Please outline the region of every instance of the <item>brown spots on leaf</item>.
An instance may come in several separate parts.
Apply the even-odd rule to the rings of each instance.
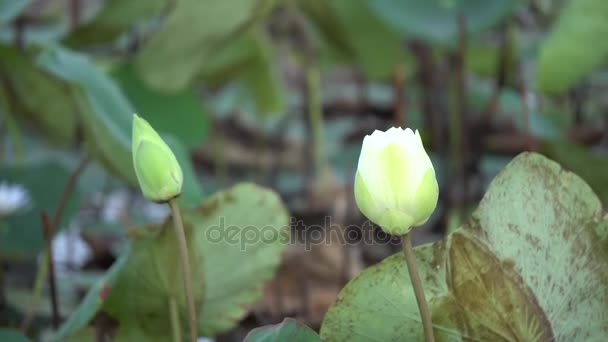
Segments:
[[[519,236],[521,235],[521,231],[519,226],[515,224],[511,223],[508,223],[507,225],[507,229],[515,234]]]
[[[236,196],[233,193],[234,189],[230,189],[232,190],[226,191],[224,193],[224,198],[223,198],[226,203],[232,203],[236,202],[236,198],[239,196],[234,197]]]
[[[266,194],[262,194],[258,199],[256,202],[256,205],[262,207],[266,204],[267,198],[268,196]]]
[[[540,249],[541,248],[540,239],[536,236],[533,235],[529,233],[526,233],[525,235],[525,239],[532,247],[536,249]]]
[[[198,211],[202,216],[207,217],[211,216],[218,208],[219,206],[219,201],[217,198],[213,198],[197,208]]]
[[[479,237],[483,240],[487,240],[487,234],[486,230],[484,230],[480,222],[480,219],[477,212],[474,212],[471,218],[468,223],[465,224],[464,228],[468,231],[472,232],[475,235]]]
[[[104,282],[102,285],[98,295],[99,296],[99,300],[103,302],[106,299],[110,292],[111,288]]]
[[[484,243],[468,233],[453,233],[448,253],[448,270],[447,279],[450,293],[454,296],[454,300],[460,310],[457,314],[465,317],[465,321],[458,321],[455,316],[450,319],[460,325],[460,330],[475,338],[482,340],[545,341],[553,339],[550,323],[531,290],[526,285],[521,277],[515,270],[512,262],[501,262],[488,248]]]
[[[433,250],[432,248],[433,255],[432,260],[431,258],[430,264],[433,270],[435,270],[441,267],[445,262],[445,241],[443,241],[433,245]]]
[[[562,232],[562,238],[566,241],[568,241],[570,238],[571,230],[569,229],[563,229]]]

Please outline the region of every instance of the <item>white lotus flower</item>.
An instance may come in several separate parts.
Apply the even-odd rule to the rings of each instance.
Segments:
[[[28,205],[30,201],[29,195],[26,189],[20,185],[16,184],[12,185],[5,182],[1,182],[0,185],[0,216],[7,216],[14,213]]]
[[[433,166],[429,157],[424,148],[418,131],[414,132],[408,128],[404,129],[394,127],[385,132],[377,130],[364,138],[361,154],[359,160],[355,183],[355,198],[358,206],[362,212],[368,219],[382,227],[385,232],[396,235],[406,234],[413,227],[424,224],[435,209],[438,198],[438,186]]]

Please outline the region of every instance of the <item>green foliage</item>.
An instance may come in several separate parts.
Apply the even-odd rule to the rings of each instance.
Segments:
[[[26,47],[35,46],[41,44],[51,44],[56,42],[68,32],[69,28],[67,12],[69,2],[65,1],[50,1],[42,2],[38,0],[0,0],[0,17],[4,17],[7,21],[0,19],[0,44],[8,46],[13,46],[20,45]],[[16,18],[23,19],[20,25],[16,25]],[[21,26],[21,30],[15,30],[17,26]]]
[[[129,252],[125,252],[121,256],[95,284],[89,290],[86,295],[82,300],[76,310],[72,312],[68,318],[61,326],[54,337],[55,341],[63,341],[70,336],[82,330],[101,308],[107,298],[108,294],[112,291],[117,278],[125,266],[129,256]]]
[[[132,250],[125,271],[121,274],[117,283],[104,306],[105,310],[122,325],[132,325],[150,336],[171,332],[169,316],[169,299],[176,299],[181,310],[185,313],[186,307],[180,272],[178,248],[173,228],[168,221],[166,225],[147,227],[137,230],[133,241]],[[195,228],[191,227],[186,229],[189,253],[189,258],[192,271],[192,281],[196,305],[200,307],[203,303],[205,290],[205,277],[203,261],[204,246],[198,245],[193,235]]]
[[[274,62],[272,45],[269,39],[261,31],[253,37],[256,43],[248,66],[244,68],[243,72],[240,76],[247,91],[254,99],[256,106],[256,112],[262,115],[269,114],[284,113],[285,102],[283,90],[283,85],[278,74],[278,71]]]
[[[421,120],[426,94],[440,110],[447,98],[444,80],[458,77],[444,48],[457,46],[459,14],[465,17],[468,35],[465,72],[480,76],[467,79],[468,112],[485,114],[496,100],[491,126],[498,129],[508,122],[542,140],[540,151],[564,167],[535,154],[520,155],[498,175],[469,221],[453,208],[446,207],[449,233],[445,240],[418,247],[416,253],[438,340],[535,341],[603,340],[608,333],[608,216],[602,211],[601,202],[608,203],[607,160],[561,138],[563,127],[572,124],[568,112],[561,113],[559,126],[532,104],[527,115],[511,115],[522,110],[517,73],[532,66],[528,51],[536,52],[539,24],[523,28],[507,22],[506,85],[495,100],[487,78],[495,78],[501,56],[496,31],[484,31],[506,19],[522,0],[297,0],[291,3],[278,0],[83,1],[80,26],[70,27],[70,1],[52,1],[39,5],[30,0],[0,0],[0,68],[0,109],[9,113],[0,123],[9,133],[15,149],[32,146],[28,128],[32,125],[51,142],[79,149],[86,146],[88,153],[116,175],[136,186],[131,153],[131,115],[136,112],[149,121],[172,149],[185,175],[180,199],[188,241],[200,335],[213,336],[235,327],[261,295],[262,285],[273,276],[289,238],[287,212],[276,194],[248,183],[217,193],[201,203],[203,192],[189,154],[200,147],[208,133],[211,114],[201,99],[203,89],[233,86],[238,110],[263,115],[285,112],[287,101],[306,103],[282,82],[280,65],[275,35],[301,43],[291,29],[299,24],[311,45],[295,51],[315,57],[300,64],[301,70],[331,68],[346,62],[361,70],[373,87],[360,83],[334,93],[366,97],[360,108],[374,113],[374,121],[353,119],[339,129],[352,101],[331,101],[332,118],[328,122],[329,155],[339,155],[351,168],[359,148],[350,153],[344,145],[359,128],[388,119],[397,88],[372,81],[386,81],[398,67],[419,68],[419,79],[434,84],[430,95],[419,81],[404,81],[407,124]],[[106,331],[114,341],[170,341],[169,300],[176,299],[182,319],[187,315],[172,221],[168,220],[129,231],[131,246],[95,284],[53,337],[57,341],[94,340],[96,331],[89,325],[97,314],[109,315],[118,324]],[[419,314],[402,254],[397,254],[364,271],[344,288],[322,324],[321,335],[326,341],[418,341],[423,337]],[[571,88],[608,60],[608,5],[605,0],[570,0],[539,51],[537,87],[547,93],[561,93]],[[45,160],[18,166],[0,166],[0,180],[24,186],[33,201],[22,211],[0,220],[0,257],[34,256],[43,248],[39,212],[53,213],[70,173],[61,163]],[[320,335],[293,319],[252,330],[245,341],[321,341]],[[410,60],[407,42],[424,39],[431,55],[428,69]],[[60,229],[73,218],[80,194],[77,189],[68,203]],[[0,329],[0,341],[28,341],[15,330]],[[27,8],[27,19],[22,32],[13,23]],[[114,63],[105,70],[96,63],[101,55]],[[481,155],[482,176],[488,174],[488,154]],[[287,138],[280,146],[291,149],[302,141]],[[592,92],[604,83],[600,74],[590,82]],[[288,134],[304,132],[298,123],[284,129]],[[59,40],[67,46],[88,48],[84,53],[55,45]],[[528,7],[522,9],[526,18],[539,19]],[[314,93],[310,103],[320,103],[323,94]],[[471,128],[479,127],[479,116],[472,115]],[[280,5],[284,11],[270,17],[271,10]],[[48,316],[48,308],[38,309],[37,315]],[[597,112],[597,101],[584,106]],[[514,45],[516,29],[522,49]],[[244,123],[248,142],[251,125]],[[506,157],[492,163],[506,165]],[[7,295],[14,302],[29,302]],[[188,325],[182,320],[183,336]]]
[[[401,37],[377,15],[370,8],[372,3],[364,0],[337,0],[333,1],[313,0],[301,0],[300,5],[318,29],[326,43],[346,61],[358,65],[369,79],[384,79],[388,78],[394,66],[402,61],[405,55]]]
[[[9,183],[23,186],[27,190],[30,200],[29,205],[19,212],[9,217],[0,220],[0,255],[21,256],[33,256],[42,249],[44,242],[42,233],[40,213],[44,210],[51,218],[58,204],[58,200],[70,175],[69,171],[59,162],[52,160],[31,161],[23,166],[0,167],[0,179]],[[75,189],[67,203],[62,220],[57,229],[63,228],[75,214],[80,193]]]
[[[234,37],[230,44],[226,44],[212,54],[206,61],[203,69],[199,71],[198,79],[213,87],[217,87],[236,79],[256,62],[259,51],[264,50],[258,46],[261,42],[256,35],[256,31],[252,29]]]
[[[170,330],[160,331],[152,335],[147,334],[134,322],[122,322],[122,324],[118,327],[115,335],[113,341],[118,342],[144,341],[153,342],[165,342],[171,340],[170,334]]]
[[[274,0],[229,0],[225,1],[203,0],[185,0],[177,2],[176,7],[166,19],[161,29],[153,35],[137,55],[135,59],[135,67],[142,78],[151,88],[166,92],[175,92],[185,88],[205,67],[208,59],[217,51],[230,44],[232,36],[247,28],[259,18],[267,13],[274,4]]]
[[[17,17],[23,10],[27,7],[31,0],[0,0],[0,23],[5,23],[10,21]]]
[[[86,134],[86,139],[92,154],[96,156],[108,168],[126,179],[132,184],[137,184],[132,163],[130,134],[131,130],[131,116],[136,111],[108,76],[101,72],[87,56],[59,47],[55,47],[42,52],[38,58],[38,64],[43,68],[57,77],[71,83],[75,86],[74,94],[79,102],[79,110]],[[75,89],[82,90],[82,94]]]
[[[4,77],[1,83],[3,94],[9,101],[9,109],[31,120],[51,141],[63,144],[73,143],[77,128],[81,124],[84,129],[84,139],[91,153],[105,166],[131,183],[136,184],[131,155],[131,116],[136,110],[118,86],[85,55],[59,47],[54,47],[42,52],[37,57],[38,66],[32,63],[27,55],[8,48],[0,49],[0,69]],[[185,187],[182,202],[188,205],[195,205],[202,198],[202,190],[194,173],[188,150],[199,144],[207,131],[207,116],[193,90],[186,90],[179,94],[171,95],[158,94],[145,88],[128,69],[118,75],[128,94],[135,99],[136,105],[146,110],[142,116],[152,119],[153,125],[164,128],[163,133],[168,133],[171,146],[177,150],[176,155],[185,175]],[[188,149],[184,147],[182,141],[186,142]]]
[[[71,93],[77,102],[80,119],[84,126],[85,139],[91,152],[102,164],[134,185],[138,184],[133,169],[131,150],[131,116],[136,110],[124,95],[119,87],[88,58],[84,55],[60,47],[56,47],[45,51],[38,56],[38,65],[59,78],[71,83],[73,87]],[[188,188],[185,192],[184,201],[189,204],[197,203],[201,197],[202,191],[198,182],[195,177],[187,150],[183,150],[181,141],[173,139],[172,144],[180,152],[175,154],[184,172],[184,183]],[[160,112],[155,111],[149,116],[160,117]],[[164,118],[159,118],[161,124],[168,121]],[[180,100],[177,94],[175,100],[186,101],[187,97]],[[186,134],[176,129],[175,131],[182,136]],[[137,97],[141,102],[146,103],[143,97]],[[165,113],[168,118],[173,113]],[[184,111],[182,115],[192,114]],[[188,100],[192,104],[193,98]]]
[[[467,32],[470,34],[478,32],[495,24],[512,12],[519,3],[519,0],[496,0],[492,1],[480,0],[429,0],[425,1],[411,0],[376,0],[370,2],[371,7],[402,34],[418,37],[435,43],[454,44],[458,36],[458,15],[462,14],[466,20]]]
[[[160,15],[162,10],[170,3],[166,0],[127,1],[115,0],[104,1],[103,7],[99,13],[95,15],[94,19],[69,34],[65,39],[66,44],[71,45],[88,45],[106,42],[113,40],[120,34],[126,32],[141,20],[149,19],[155,16]]]
[[[358,1],[346,0],[331,1],[330,4],[335,8],[338,17],[349,33],[349,37],[355,54],[355,61],[362,69],[369,78],[374,79],[388,78],[393,69],[398,63],[402,62],[405,56],[403,45],[402,37],[371,10],[371,2],[360,0]]]
[[[608,329],[608,322],[603,314],[608,304],[608,242],[605,234],[598,235],[608,224],[608,220],[601,217],[601,204],[589,187],[577,176],[561,169],[559,165],[539,155],[527,153],[516,158],[494,180],[470,221],[443,241],[418,247],[415,252],[438,340],[520,340],[533,341],[558,340],[601,340]],[[397,254],[366,270],[343,289],[336,304],[327,312],[321,331],[322,339],[329,341],[367,341],[371,336],[382,341],[419,340],[423,337],[419,314],[402,254]]]
[[[504,53],[504,70],[506,78],[504,82],[508,85],[512,85],[517,88],[516,82],[518,69],[517,64],[518,60],[516,38],[516,32],[512,25],[509,25],[505,33],[505,52],[501,51],[501,47],[494,42],[492,44],[477,42],[468,45],[466,52],[466,70],[485,78],[490,78],[497,77],[497,73],[501,62],[501,54]]]
[[[249,332],[244,341],[247,342],[280,342],[284,341],[297,342],[321,342],[320,338],[316,332],[305,325],[291,318],[285,318],[280,324],[263,326],[255,329]]]
[[[560,93],[570,88],[596,68],[608,60],[608,20],[608,2],[601,0],[572,0],[562,11],[558,20],[553,30],[541,48],[538,64],[537,80],[539,89],[548,93]]]
[[[188,240],[195,298],[199,312],[199,333],[208,337],[230,329],[246,314],[247,308],[259,298],[262,284],[273,276],[289,237],[287,229],[288,216],[280,200],[274,193],[251,184],[242,184],[216,194],[195,209],[183,211],[186,234]],[[156,338],[161,341],[171,331],[168,306],[170,298],[175,298],[184,317],[186,312],[178,264],[178,254],[172,224],[169,220],[162,225],[142,227],[133,231],[131,252],[125,265],[120,267],[118,278],[101,309],[119,321],[117,340],[130,340],[136,336],[147,339]],[[82,322],[89,319],[93,310],[100,302],[85,302],[88,309],[81,308],[70,319],[72,331],[82,326]],[[253,235],[258,238],[246,240]]]
[[[77,120],[76,105],[68,91],[69,85],[55,78],[36,67],[30,60],[28,54],[19,52],[11,48],[0,48],[0,72],[3,76],[0,85],[4,90],[8,99],[9,110],[14,113],[23,115],[37,126],[41,132],[47,136],[51,141],[61,144],[68,144],[73,141],[76,132]]]
[[[167,94],[152,90],[138,78],[130,64],[126,63],[116,68],[111,72],[113,77],[119,85],[124,94],[134,105],[137,109],[139,114],[162,134],[169,134],[180,140],[189,150],[198,147],[202,142],[208,131],[208,112],[203,106],[199,96],[193,88],[188,88],[173,94]]]
[[[582,146],[573,143],[566,140],[555,139],[553,140],[544,140],[541,145],[540,150],[543,154],[556,161],[566,169],[571,171],[578,175],[588,183],[604,205],[608,204],[608,174],[608,158],[597,155],[595,155]]]
[[[300,0],[298,3],[299,7],[312,23],[314,27],[321,35],[328,47],[335,50],[346,58],[354,56],[355,52],[349,37],[347,28],[341,21],[335,8],[328,1],[316,0]],[[359,1],[352,1],[357,4],[362,3]]]
[[[0,341],[7,342],[26,342],[31,341],[19,331],[14,329],[0,328]]]
[[[186,219],[197,229],[198,234],[194,237],[197,243],[203,246],[205,268],[206,292],[205,302],[201,314],[199,329],[204,336],[212,336],[230,329],[245,315],[248,309],[261,295],[261,286],[272,277],[278,265],[289,238],[288,215],[279,198],[276,194],[251,184],[242,184],[212,196],[203,206],[198,208],[198,213]],[[218,236],[210,230],[222,228],[224,233],[222,241],[217,241]],[[247,243],[246,237],[253,233],[257,237],[256,241]],[[237,241],[230,241],[234,237],[238,237]]]

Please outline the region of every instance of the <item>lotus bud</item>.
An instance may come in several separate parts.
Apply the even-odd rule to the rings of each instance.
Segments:
[[[438,198],[438,185],[432,163],[424,148],[418,131],[414,132],[408,128],[404,129],[394,127],[385,132],[377,130],[364,138],[355,180],[355,199],[360,210],[369,220],[379,225],[386,233],[394,235],[403,235],[407,233],[414,227],[424,224],[428,219],[436,207]]]
[[[166,202],[175,197],[179,196],[181,192],[183,180],[183,174],[179,164],[175,156],[169,147],[147,121],[134,114],[133,118],[132,141],[132,151],[134,168],[141,189],[145,197],[150,200],[156,202]]]

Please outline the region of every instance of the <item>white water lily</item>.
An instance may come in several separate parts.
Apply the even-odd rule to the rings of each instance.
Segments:
[[[1,182],[0,185],[0,216],[7,216],[14,213],[28,205],[30,201],[29,195],[27,191],[23,186],[16,184],[12,185],[5,182]]]
[[[368,219],[382,227],[385,232],[395,235],[404,235],[412,228],[424,224],[428,219],[436,207],[438,198],[438,186],[433,166],[429,157],[424,148],[419,132],[414,132],[408,128],[404,129],[394,127],[385,132],[377,130],[364,138],[362,149],[359,159],[355,183],[355,197],[357,204],[361,211]]]

